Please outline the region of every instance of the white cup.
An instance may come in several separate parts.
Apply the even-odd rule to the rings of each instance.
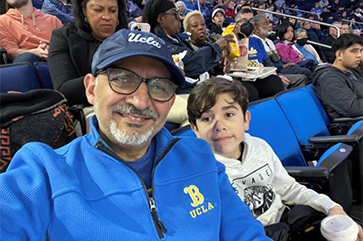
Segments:
[[[325,239],[326,238],[329,241],[354,241],[358,240],[358,234],[359,230],[357,224],[349,217],[345,215],[331,215],[322,220],[321,225],[321,233]]]

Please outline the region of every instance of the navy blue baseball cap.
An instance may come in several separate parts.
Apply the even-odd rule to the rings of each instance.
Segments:
[[[172,81],[177,85],[182,87],[185,83],[185,78],[183,74],[174,62],[171,54],[167,47],[166,43],[160,38],[149,32],[135,31],[125,29],[121,29],[108,38],[104,40],[97,50],[93,57],[92,64],[92,74],[95,75],[99,70],[103,70],[119,61],[130,57],[143,56],[152,58],[160,62],[168,69],[172,76]]]

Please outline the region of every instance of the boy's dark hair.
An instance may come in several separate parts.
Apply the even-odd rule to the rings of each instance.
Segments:
[[[287,31],[288,27],[293,27],[291,23],[287,22],[283,22],[281,25],[280,24],[276,30],[276,34],[278,38],[282,41],[285,40],[284,37],[284,35]]]
[[[231,81],[224,78],[214,77],[200,84],[195,86],[189,94],[187,107],[189,122],[196,126],[196,120],[200,118],[203,113],[213,107],[215,104],[218,96],[223,93],[227,93],[230,94],[231,98],[241,106],[244,117],[247,111],[248,103],[248,94],[247,90],[240,81],[236,80]]]
[[[344,51],[350,47],[355,44],[359,44],[363,46],[363,38],[357,35],[349,33],[348,33],[340,36],[339,38],[335,39],[333,43],[332,44],[332,49],[333,53],[336,53],[336,51],[340,50]]]

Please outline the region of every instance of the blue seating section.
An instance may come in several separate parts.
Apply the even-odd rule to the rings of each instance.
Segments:
[[[39,69],[40,71],[36,72],[36,69],[31,64],[27,63],[15,63],[11,64],[0,65],[0,93],[6,93],[9,91],[26,92],[30,90],[38,89],[42,88],[53,89],[53,85],[50,76],[47,63],[44,63]]]

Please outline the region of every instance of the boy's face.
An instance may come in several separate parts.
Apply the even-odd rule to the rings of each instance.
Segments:
[[[244,118],[241,106],[232,99],[228,93],[223,93],[218,96],[215,105],[210,109],[204,112],[199,119],[196,120],[196,126],[191,123],[191,127],[196,134],[198,138],[201,138],[207,141],[211,147],[214,153],[215,153],[228,158],[239,158],[241,154],[241,143],[244,137],[245,131],[249,129],[250,114],[247,110],[246,116]]]

